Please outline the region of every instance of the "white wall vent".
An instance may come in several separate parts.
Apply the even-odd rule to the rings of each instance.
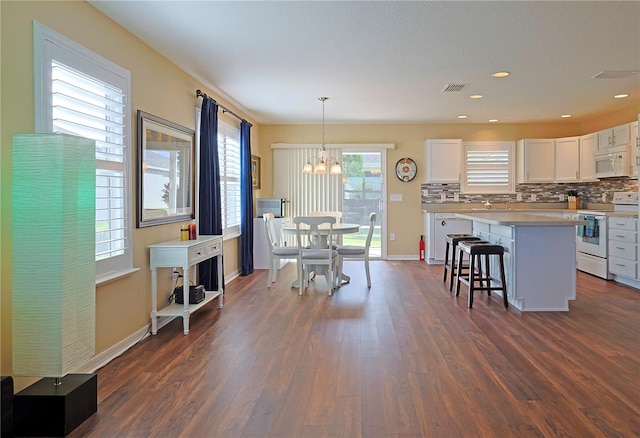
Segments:
[[[598,79],[621,79],[626,78],[638,73],[638,70],[606,70],[598,73],[591,78]]]
[[[468,84],[447,84],[442,90],[442,92],[459,92],[468,87],[470,85]]]

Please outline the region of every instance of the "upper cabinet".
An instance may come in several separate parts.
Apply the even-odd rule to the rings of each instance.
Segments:
[[[639,133],[638,128],[638,121],[630,123],[630,153],[631,175],[633,177],[638,177],[638,156],[640,145]]]
[[[596,181],[597,179],[595,175],[595,167],[594,152],[596,152],[598,148],[598,133],[592,133],[581,137],[580,138],[580,174],[580,181]]]
[[[517,142],[516,156],[517,164],[517,183],[546,183],[555,181],[555,139],[524,139]]]
[[[630,142],[630,124],[625,124],[612,128],[603,130],[598,133],[598,149],[601,150],[613,147],[620,146],[628,145]]]
[[[580,181],[580,137],[568,137],[566,138],[560,138],[555,140],[555,182],[575,182]],[[591,157],[591,161],[593,161],[593,157]]]
[[[426,183],[460,183],[461,153],[462,155],[462,139],[430,139],[425,141],[426,153]]]

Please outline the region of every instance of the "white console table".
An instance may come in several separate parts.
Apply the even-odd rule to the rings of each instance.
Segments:
[[[196,311],[214,299],[218,298],[219,308],[223,308],[223,279],[222,254],[222,236],[203,235],[194,240],[183,241],[175,240],[149,245],[150,253],[151,285],[151,298],[152,302],[151,317],[151,331],[153,335],[157,334],[157,316],[183,316],[183,330],[185,335],[189,333],[189,320],[190,314]],[[189,304],[189,267],[217,256],[218,274],[218,291],[205,291],[205,299],[197,304]],[[172,303],[157,311],[157,268],[173,268],[182,266],[183,272],[183,304]]]

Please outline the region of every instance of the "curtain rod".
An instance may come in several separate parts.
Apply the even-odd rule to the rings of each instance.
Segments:
[[[252,124],[248,122],[243,118],[236,114],[232,111],[217,102],[215,99],[211,98],[204,93],[200,90],[198,90],[200,89],[196,90],[196,97],[201,97],[204,99],[209,99],[216,103],[219,107],[223,109],[223,113],[229,113],[237,118],[242,121],[249,123],[250,128]]]

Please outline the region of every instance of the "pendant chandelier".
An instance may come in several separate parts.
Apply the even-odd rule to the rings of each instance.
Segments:
[[[318,157],[312,159],[316,164],[314,166],[310,160],[303,166],[303,174],[327,174],[327,168],[329,168],[329,174],[334,175],[342,174],[342,169],[340,163],[333,157],[329,157],[325,144],[325,101],[329,99],[328,97],[320,97],[319,99],[322,103],[323,110],[322,127],[322,146]]]

